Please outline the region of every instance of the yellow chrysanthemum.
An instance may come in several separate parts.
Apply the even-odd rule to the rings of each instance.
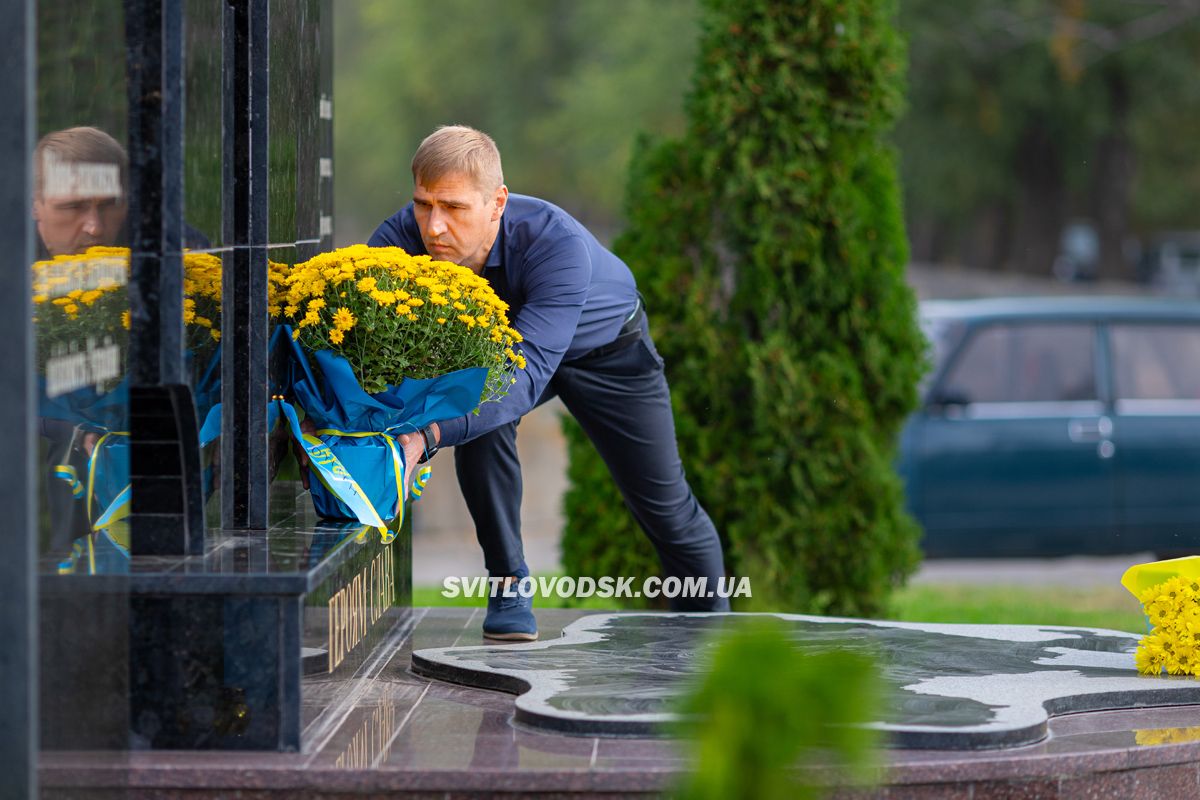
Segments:
[[[340,331],[347,331],[353,328],[357,321],[353,313],[347,307],[339,307],[333,316],[333,324],[336,329]]]

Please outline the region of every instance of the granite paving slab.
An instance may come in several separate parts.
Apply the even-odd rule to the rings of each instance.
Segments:
[[[813,651],[841,648],[872,654],[879,663],[888,698],[875,726],[888,732],[888,743],[896,748],[970,750],[1028,745],[1046,738],[1049,717],[1078,712],[1200,703],[1200,683],[1192,678],[1139,676],[1132,661],[1139,637],[1130,633],[1099,629],[1031,626],[903,623],[781,614],[777,615],[653,613],[590,614],[566,626],[560,638],[525,644],[456,646],[415,650],[411,662],[416,673],[461,684],[516,693],[515,722],[537,729],[592,736],[653,736],[676,718],[675,705],[691,679],[705,669],[706,655],[721,632],[757,616],[775,617],[787,623],[796,646]]]

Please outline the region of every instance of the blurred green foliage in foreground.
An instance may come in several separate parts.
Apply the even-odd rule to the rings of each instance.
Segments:
[[[676,796],[690,800],[702,800],[744,797],[760,800],[799,800],[820,796],[820,786],[850,781],[860,785],[875,774],[875,752],[880,732],[864,725],[878,717],[880,684],[872,661],[861,655],[844,651],[804,652],[794,646],[782,622],[769,618],[743,622],[722,636],[713,650],[711,665],[681,704],[681,720],[674,729],[691,751],[694,770],[684,779]]]

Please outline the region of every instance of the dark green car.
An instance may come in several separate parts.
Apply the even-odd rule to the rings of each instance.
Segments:
[[[924,527],[923,550],[928,557],[1035,556],[1155,551],[1161,554],[1200,553],[1200,302],[1151,298],[1029,298],[926,302],[921,305],[922,324],[933,346],[934,366],[922,387],[922,407],[909,420],[902,435],[900,470],[906,482],[909,509]]]

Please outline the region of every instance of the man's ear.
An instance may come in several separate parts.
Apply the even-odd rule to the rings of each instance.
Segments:
[[[33,220],[40,221],[40,210],[41,202],[35,198],[32,203],[32,210],[31,215]]]
[[[496,221],[500,219],[505,209],[508,196],[508,190],[506,186],[502,184],[496,191],[494,198],[494,209],[491,217],[491,221]]]

